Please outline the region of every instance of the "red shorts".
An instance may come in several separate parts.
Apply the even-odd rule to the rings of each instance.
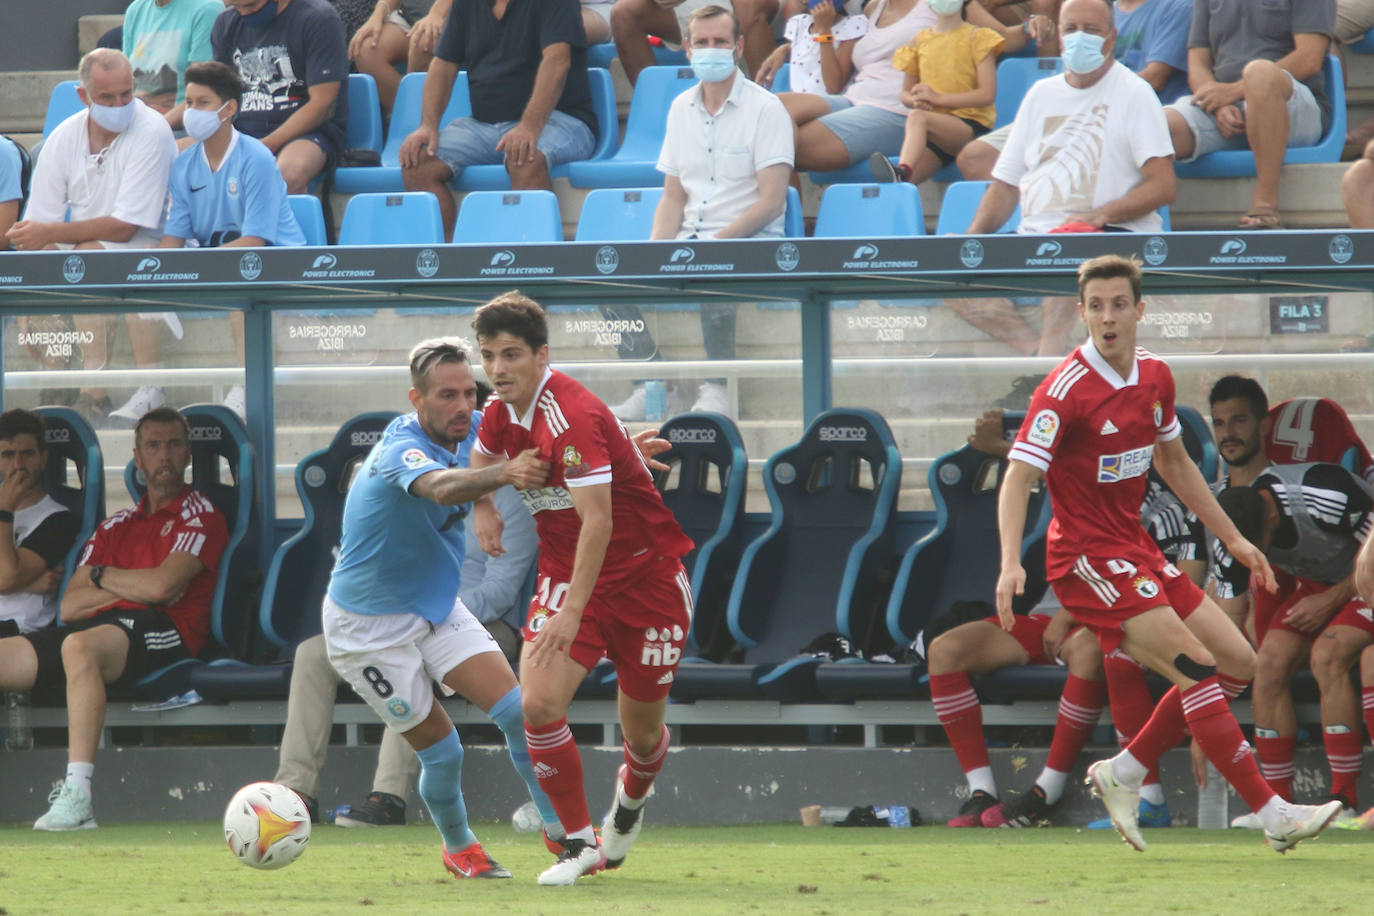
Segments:
[[[1095,559],[1080,557],[1069,574],[1054,580],[1051,584],[1061,604],[1076,620],[1089,628],[1097,637],[1105,654],[1118,649],[1123,637],[1122,625],[1128,620],[1156,607],[1171,606],[1180,619],[1187,619],[1206,597],[1201,589],[1171,563],[1165,562],[1157,570],[1116,559]]]
[[[1277,592],[1271,594],[1259,587],[1252,579],[1250,590],[1257,638],[1261,643],[1269,630],[1279,630],[1294,633],[1305,638],[1313,638],[1315,634],[1296,630],[1283,622],[1283,618],[1291,607],[1305,597],[1322,592],[1330,586],[1303,579],[1275,570],[1278,586]],[[1357,595],[1339,609],[1325,626],[1350,626],[1374,636],[1374,611]]]
[[[1016,615],[1014,625],[1009,634],[1017,640],[1029,656],[1028,665],[1056,664],[1056,660],[1046,657],[1044,650],[1043,635],[1052,619],[1050,615],[1038,614],[1029,614],[1025,615]],[[982,619],[1000,627],[999,618],[994,615]]]
[[[660,557],[622,590],[608,593],[596,589],[585,611],[569,657],[590,671],[605,656],[614,663],[620,689],[632,699],[643,702],[657,702],[669,694],[690,628],[693,610],[690,583],[684,568],[677,558]],[[521,635],[527,642],[533,639],[550,616],[557,613],[566,597],[568,584],[546,575],[541,567],[528,619]]]

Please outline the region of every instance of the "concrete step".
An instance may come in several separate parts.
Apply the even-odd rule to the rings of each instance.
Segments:
[[[0,133],[30,132],[41,131],[49,98],[55,85],[64,80],[76,78],[76,70],[66,70],[22,71],[0,72]]]
[[[77,23],[78,54],[83,56],[97,47],[97,43],[102,36],[111,29],[122,25],[124,18],[124,14],[94,14],[79,17]]]

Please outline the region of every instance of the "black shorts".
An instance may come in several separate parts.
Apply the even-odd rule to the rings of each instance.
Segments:
[[[12,637],[20,635],[20,632],[17,621],[10,619],[0,620],[0,638]]]
[[[24,636],[32,643],[38,662],[34,691],[47,702],[65,697],[66,680],[60,645],[73,633],[99,626],[116,626],[124,630],[130,642],[124,668],[119,677],[108,685],[108,692],[113,695],[131,692],[141,678],[172,663],[191,657],[171,618],[162,609],[130,609],[102,612],[89,619],[65,626],[50,626]]]
[[[956,160],[956,156],[941,149],[932,142],[928,141],[926,146],[939,160],[942,167],[947,166]],[[974,139],[990,132],[990,128],[976,121],[966,118],[958,118],[971,128]]]

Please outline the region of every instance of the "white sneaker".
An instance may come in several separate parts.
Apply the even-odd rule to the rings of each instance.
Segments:
[[[1333,821],[1341,813],[1342,805],[1341,800],[1333,799],[1320,806],[1298,805],[1288,805],[1283,814],[1281,826],[1278,832],[1266,831],[1266,839],[1271,848],[1280,853],[1285,853],[1302,840],[1315,837]]]
[[[222,401],[222,405],[230,409],[242,419],[246,422],[246,397],[245,390],[243,385],[236,385],[231,388]]]
[[[637,384],[628,398],[620,403],[610,407],[613,414],[623,422],[643,422],[646,418],[646,393],[644,384]]]
[[[644,805],[634,809],[622,806],[621,799],[627,766],[622,764],[617,773],[611,808],[604,818],[601,830],[602,847],[606,858],[606,869],[615,869],[620,867],[637,838],[642,828]],[[649,795],[654,793],[651,785]]]
[[[711,382],[704,382],[699,386],[696,400],[690,408],[691,412],[712,412],[729,415],[728,401],[725,387]]]
[[[1263,829],[1263,822],[1258,814],[1252,812],[1237,816],[1231,820],[1230,827],[1237,829]]]
[[[33,829],[43,831],[65,831],[87,829],[94,829],[98,826],[94,819],[91,801],[74,782],[64,781],[62,786],[53,790],[49,795],[50,809],[35,821]]]
[[[1111,759],[1094,762],[1087,770],[1087,782],[1091,787],[1092,793],[1102,801],[1114,826],[1127,844],[1138,851],[1144,851],[1147,845],[1140,831],[1138,819],[1139,788],[1123,785],[1116,778]]]
[[[570,886],[576,884],[580,877],[594,874],[605,869],[607,862],[606,856],[601,846],[581,839],[566,838],[561,841],[564,849],[557,862],[539,875],[537,884],[547,886]]]
[[[159,386],[144,385],[137,390],[124,405],[110,413],[109,417],[122,419],[132,424],[137,422],[143,415],[156,408],[165,406],[166,398],[164,390]]]

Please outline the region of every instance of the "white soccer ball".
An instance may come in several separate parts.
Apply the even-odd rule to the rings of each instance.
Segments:
[[[275,869],[290,864],[304,851],[311,833],[310,815],[301,797],[286,786],[271,782],[256,782],[245,786],[236,793],[227,806],[224,817],[225,836],[230,850],[243,864],[262,869]]]
[[[523,833],[534,833],[542,829],[543,823],[537,807],[533,801],[527,801],[513,812],[511,819],[512,825],[516,832]]]

